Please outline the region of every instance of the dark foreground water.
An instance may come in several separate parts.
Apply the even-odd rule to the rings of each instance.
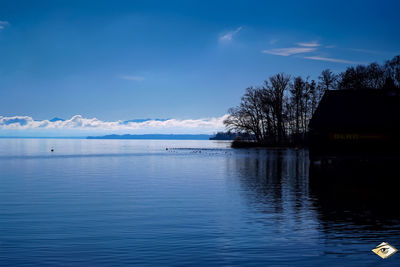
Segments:
[[[397,189],[385,192],[385,188],[394,188],[391,176],[399,176],[397,164],[384,170],[365,164],[355,168],[351,165],[327,166],[309,163],[307,150],[231,150],[228,143],[207,141],[92,140],[58,140],[0,139],[0,266],[116,266],[121,265],[162,266],[395,266],[400,264],[400,252],[383,261],[370,250],[385,240],[400,249],[400,222]],[[384,184],[378,191],[374,181]],[[358,181],[352,182],[352,177],[357,177]],[[362,183],[365,177],[370,183]]]

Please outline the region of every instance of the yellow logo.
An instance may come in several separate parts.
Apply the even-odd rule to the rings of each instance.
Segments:
[[[394,247],[389,244],[390,243],[382,242],[381,244],[376,247],[377,248],[372,249],[373,252],[382,258],[385,259],[391,256],[397,252],[398,250]]]

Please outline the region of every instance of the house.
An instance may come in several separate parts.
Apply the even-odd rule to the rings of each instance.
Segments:
[[[322,98],[309,124],[309,130],[310,154],[311,158],[352,155],[400,155],[400,92],[393,90],[359,89],[355,90],[343,90],[327,91]]]

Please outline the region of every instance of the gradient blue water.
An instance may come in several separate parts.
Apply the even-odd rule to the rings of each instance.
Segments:
[[[129,265],[152,266],[310,266],[373,266],[400,264],[400,254],[383,261],[369,251],[384,240],[400,247],[399,221],[391,219],[391,225],[376,227],[379,222],[353,222],[351,213],[346,219],[329,216],[332,212],[320,203],[321,195],[310,193],[308,152],[304,150],[231,150],[226,142],[207,141],[93,140],[23,139],[0,139],[0,266],[114,266]]]

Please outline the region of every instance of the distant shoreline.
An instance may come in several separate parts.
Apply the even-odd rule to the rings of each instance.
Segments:
[[[210,140],[208,139],[212,136],[211,135],[203,134],[151,134],[133,135],[129,134],[121,135],[112,134],[114,135],[96,136],[89,136],[85,139],[122,139],[126,140],[130,139],[137,140]]]
[[[0,139],[85,139],[88,137],[84,136],[70,137],[66,136],[56,137],[50,137],[32,136],[0,136]]]

